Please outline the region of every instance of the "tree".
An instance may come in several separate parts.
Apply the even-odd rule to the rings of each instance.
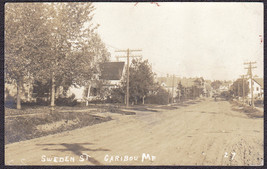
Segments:
[[[216,80],[212,82],[211,85],[214,90],[215,90],[219,89],[222,84],[222,82],[218,80]]]
[[[140,59],[133,59],[129,69],[130,74],[129,77],[129,93],[130,97],[129,98],[130,102],[135,102],[133,103],[137,104],[141,102],[144,104],[145,99],[150,91],[153,89],[154,85],[154,74],[152,71],[152,69],[148,62],[148,60],[144,60],[144,61]],[[123,78],[123,80],[120,85],[124,93],[126,94],[126,77],[127,79],[126,73]]]
[[[240,78],[235,81],[234,82],[230,88],[234,96],[241,97],[243,97],[243,80],[244,79]],[[249,84],[247,80],[245,78],[244,80],[244,96],[246,97],[248,95],[249,91]]]
[[[204,81],[204,80],[201,76],[201,78],[196,78],[198,79],[194,80],[193,92],[194,92],[194,98],[197,97],[201,97],[199,96],[204,94],[203,87],[204,83],[203,85]]]
[[[179,101],[183,101],[185,98],[185,88],[181,83],[180,81],[177,86],[177,98]]]
[[[22,78],[26,75],[32,76],[36,80],[46,81],[51,84],[51,106],[55,106],[55,93],[57,85],[66,88],[73,84],[77,84],[81,85],[87,83],[91,77],[99,72],[98,63],[107,60],[109,55],[103,43],[99,37],[94,31],[99,26],[94,26],[92,22],[94,7],[91,3],[25,3],[17,4],[7,5],[6,12],[6,42],[5,46],[6,58],[6,69],[10,78],[18,81],[18,87],[22,82]],[[19,89],[18,94],[19,97]]]
[[[7,3],[5,7],[5,63],[6,79],[15,80],[17,85],[17,109],[21,109],[20,96],[25,76],[30,76],[33,65],[31,63],[33,55],[39,55],[39,46],[45,46],[41,39],[45,34],[45,32],[42,26],[43,26],[44,21],[41,19],[44,12],[43,4],[36,5],[31,3]]]
[[[130,72],[129,82],[130,90],[129,88],[130,97],[130,101],[135,102],[135,104],[136,104],[142,100],[143,105],[144,104],[144,100],[147,95],[153,86],[154,84],[154,75],[152,71],[152,69],[147,60],[142,61],[141,59],[134,59],[131,64],[129,72]]]
[[[51,22],[49,27],[52,33],[51,39],[51,45],[52,53],[54,50],[54,57],[50,57],[52,61],[50,72],[52,84],[51,101],[51,106],[55,105],[54,104],[54,100],[55,94],[53,94],[56,86],[63,86],[67,87],[73,84],[84,85],[89,83],[93,76],[99,73],[99,63],[108,60],[109,54],[106,49],[100,38],[94,31],[98,26],[92,26],[91,22],[93,17],[92,12],[94,10],[94,6],[90,3],[62,3],[58,4],[56,3],[53,7],[55,16]],[[56,41],[52,40],[56,39]]]
[[[82,4],[80,3],[52,3],[54,4],[47,5],[48,13],[45,26],[49,34],[46,39],[49,45],[46,49],[46,57],[39,58],[37,59],[41,59],[42,63],[49,66],[41,71],[36,71],[35,78],[44,78],[51,82],[51,106],[53,107],[55,104],[55,94],[56,86],[60,86],[67,87],[73,84],[75,76],[81,68],[78,66],[85,60],[83,53],[85,52],[81,52],[81,46],[83,46],[80,41],[84,32],[88,32],[92,29],[89,27],[85,29],[81,33],[81,29],[84,27],[84,23],[92,20],[91,13],[94,9],[91,3]],[[37,66],[39,70],[41,65],[36,64],[36,58],[33,63]],[[86,63],[90,65],[90,61]],[[81,67],[86,68],[88,67]],[[87,77],[90,78],[91,76]]]
[[[169,92],[167,91],[161,86],[157,83],[154,83],[154,85],[152,89],[149,93],[146,98],[146,103],[153,104],[168,104],[171,97]]]

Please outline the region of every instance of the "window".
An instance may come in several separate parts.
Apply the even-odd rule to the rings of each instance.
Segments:
[[[259,87],[257,87],[256,90],[259,91]]]

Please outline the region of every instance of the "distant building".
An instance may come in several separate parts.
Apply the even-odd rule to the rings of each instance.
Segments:
[[[209,85],[206,85],[205,81],[202,77],[200,78],[184,78],[186,77],[180,78],[182,77],[168,76],[168,75],[165,77],[157,77],[156,81],[168,92],[171,94],[172,94],[172,90],[174,90],[173,94],[174,98],[177,96],[178,90],[177,88],[179,83],[181,82],[182,86],[188,88],[193,87],[191,86],[197,85],[201,88],[203,88],[203,92],[206,97],[207,93],[208,91],[209,93],[210,89]]]
[[[222,81],[222,83],[219,88],[219,90],[218,88],[219,92],[228,91],[233,83],[232,81]]]
[[[260,99],[261,101],[264,97],[264,85],[263,78],[258,78],[254,77],[252,80],[253,88],[253,95],[255,99]],[[249,89],[248,98],[251,98],[251,92],[250,94],[251,88],[251,79],[248,79],[249,85]]]

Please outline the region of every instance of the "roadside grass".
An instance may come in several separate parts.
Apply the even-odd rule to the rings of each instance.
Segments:
[[[111,120],[111,117],[102,117],[91,115],[87,113],[81,112],[72,112],[74,111],[66,112],[55,112],[49,113],[43,113],[37,114],[33,116],[19,116],[7,118],[5,120],[5,144],[7,144],[35,138],[58,133],[65,131],[71,130],[88,126]],[[21,110],[22,113],[25,110]],[[27,112],[32,111],[31,109]],[[5,111],[8,112],[8,110]]]
[[[104,107],[102,112],[119,113],[117,114],[128,115],[135,115],[136,113],[135,112],[125,111],[121,110],[121,108],[117,106],[109,105]]]
[[[5,108],[5,144],[26,140],[58,133],[65,131],[72,130],[112,120],[109,116],[105,117],[93,115],[93,113],[104,113],[108,112],[112,113],[116,113],[124,115],[135,115],[135,112],[121,110],[119,106],[109,105],[91,105],[87,106],[75,106],[71,107],[67,106],[56,106],[54,111],[52,113],[49,106],[43,106],[25,107],[21,110]]]
[[[22,110],[13,109],[5,107],[5,116],[21,115],[30,114],[48,113],[50,110],[48,106],[33,106],[35,107],[28,108],[22,107]]]
[[[22,141],[58,133],[88,126],[112,120],[112,118],[108,116],[106,117],[92,115],[92,113],[116,113],[124,115],[133,115],[137,114],[133,111],[139,111],[158,112],[163,109],[168,110],[178,109],[181,105],[188,106],[185,101],[184,103],[179,103],[172,105],[132,105],[128,109],[122,104],[91,104],[88,106],[56,106],[54,111],[52,113],[49,106],[25,106],[20,110],[9,108],[5,108],[5,144]],[[190,104],[195,104],[196,102],[192,103]]]
[[[230,102],[232,105],[232,110],[244,113],[249,117],[252,118],[263,118],[264,116],[263,112],[259,111],[259,110],[254,108],[254,109],[251,107],[247,105],[242,105],[244,104],[239,103],[236,101],[230,101]]]

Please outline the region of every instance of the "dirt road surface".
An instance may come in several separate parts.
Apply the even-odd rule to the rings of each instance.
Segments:
[[[105,113],[114,119],[114,120],[96,125],[39,138],[6,145],[5,150],[5,161],[6,165],[224,165],[222,166],[231,165],[255,165],[253,166],[263,165],[263,118],[251,118],[241,112],[233,111],[229,102],[225,101],[214,101],[210,99],[206,99],[195,104],[191,104],[187,106],[181,106],[173,110],[163,110],[156,112],[140,111],[136,111],[137,115],[124,115]]]

